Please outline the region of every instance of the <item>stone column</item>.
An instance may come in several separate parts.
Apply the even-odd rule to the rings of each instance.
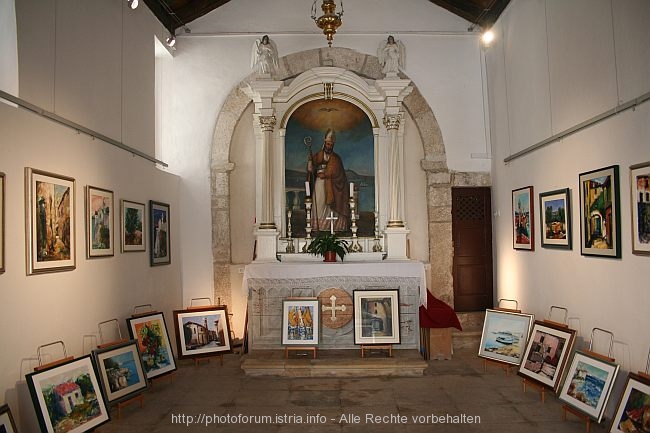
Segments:
[[[401,120],[401,115],[386,115],[384,118],[384,124],[388,130],[390,163],[389,168],[389,216],[388,227],[404,227],[403,216],[401,213],[401,195],[402,165],[401,151],[398,139],[398,132]]]
[[[262,185],[262,195],[261,199],[262,211],[262,218],[259,229],[271,229],[275,230],[276,226],[273,217],[273,195],[272,184],[273,174],[271,146],[272,142],[272,135],[276,122],[275,116],[259,116],[259,122],[263,137],[262,150],[261,154],[262,162],[261,171]]]

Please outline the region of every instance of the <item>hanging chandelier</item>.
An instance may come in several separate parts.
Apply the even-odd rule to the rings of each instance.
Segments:
[[[322,0],[321,8],[323,12],[323,15],[319,17],[316,16],[316,5],[318,0],[314,0],[312,7],[312,15],[311,17],[319,28],[322,29],[327,39],[330,48],[332,44],[333,37],[339,27],[341,26],[342,22],[341,18],[343,14],[343,7],[342,0],[340,0],[341,12],[336,13],[336,5],[334,0]]]

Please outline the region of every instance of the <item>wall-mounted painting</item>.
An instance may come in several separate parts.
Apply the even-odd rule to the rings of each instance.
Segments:
[[[309,101],[297,108],[287,122],[285,140],[285,180],[284,187],[286,208],[292,211],[291,215],[292,231],[295,236],[305,236],[306,218],[304,201],[307,192],[305,182],[309,182],[309,193],[312,199],[312,230],[330,231],[330,220],[325,219],[332,211],[334,215],[334,231],[350,233],[350,183],[354,184],[352,194],[357,201],[358,231],[359,236],[374,236],[375,186],[375,162],[374,139],[371,121],[363,110],[350,102],[335,98]]]
[[[5,174],[0,172],[0,273],[3,273],[5,270],[5,231],[4,227],[5,209]]]
[[[535,321],[533,328],[518,373],[521,376],[534,381],[556,391],[559,386],[564,370],[571,353],[575,339],[576,331],[568,328],[544,321]]]
[[[113,192],[108,190],[90,186],[86,186],[86,235],[87,257],[90,258],[114,255],[113,238],[114,217]]]
[[[4,404],[5,405],[0,406],[0,433],[16,433],[17,431],[15,423],[10,409],[8,405]]]
[[[25,168],[26,184],[27,228],[27,271],[28,275],[47,272],[64,271],[75,269],[76,265],[75,238],[75,179],[30,168]]]
[[[386,289],[384,290],[353,290],[354,322],[354,344],[371,345],[400,344],[399,289]]]
[[[481,357],[519,366],[523,357],[533,320],[533,315],[506,311],[487,309],[480,344],[478,356]]]
[[[570,195],[570,190],[567,188],[558,190],[541,193],[539,197],[540,201],[541,237],[541,247],[546,248],[572,249],[571,218]]]
[[[315,346],[319,344],[320,318],[320,302],[316,297],[309,299],[287,299],[283,300],[282,315],[282,345],[304,345]]]
[[[162,203],[154,201],[149,201],[150,246],[150,265],[153,266],[171,264],[170,252],[170,208],[169,204]]]
[[[620,226],[619,170],[618,164],[584,173],[579,174],[581,237],[581,254],[619,258],[621,257]]]
[[[231,352],[230,331],[227,308],[223,306],[210,306],[206,307],[174,311],[174,320],[176,328],[176,336],[179,359],[207,357]]]
[[[80,433],[90,431],[110,420],[109,415],[97,377],[96,371],[91,356],[86,356],[75,359],[26,375],[27,382],[40,427],[42,432],[54,433],[59,432]]]
[[[576,351],[566,375],[558,398],[570,406],[599,422],[601,421],[614,382],[619,368],[617,364],[596,356],[588,352]]]
[[[145,210],[145,204],[126,200],[121,200],[121,252],[146,251]]]
[[[523,187],[512,191],[512,211],[513,233],[513,249],[534,250],[534,208],[532,199],[533,197],[533,186]]]
[[[646,376],[630,373],[628,376],[625,388],[619,399],[616,412],[611,423],[610,433],[650,432],[650,379]]]
[[[105,400],[110,404],[112,404],[132,398],[142,392],[147,388],[148,384],[141,358],[138,349],[138,341],[134,339],[92,351],[95,359],[98,370],[98,375],[101,382],[104,393]]]
[[[171,348],[169,336],[163,314],[159,312],[151,312],[151,313],[134,317],[128,318],[127,323],[131,338],[138,340],[138,348],[141,356],[147,379],[151,379],[171,372],[177,369]]]
[[[631,204],[632,210],[632,248],[634,254],[645,255],[650,255],[650,162],[634,165],[630,167]]]

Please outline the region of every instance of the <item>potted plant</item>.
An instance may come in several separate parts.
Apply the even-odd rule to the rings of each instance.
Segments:
[[[318,232],[316,236],[312,240],[307,249],[308,252],[314,255],[319,255],[323,256],[325,262],[336,262],[336,254],[343,260],[344,256],[349,250],[348,242],[346,240],[338,238],[335,234],[328,232]]]

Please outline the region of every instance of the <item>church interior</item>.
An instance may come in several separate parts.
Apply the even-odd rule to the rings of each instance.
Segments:
[[[221,422],[220,431],[292,431],[302,426],[288,415],[324,415],[309,422],[312,431],[431,431],[582,431],[650,431],[650,365],[648,265],[650,258],[650,32],[650,3],[646,0],[424,0],[396,1],[115,0],[1,0],[0,5],[0,307],[0,428],[8,428],[9,408],[17,431],[180,431],[207,431],[209,415],[282,416],[254,427],[241,421]],[[88,389],[55,375],[58,360],[88,361],[81,368],[96,369],[97,347],[150,329],[137,319],[159,313],[167,327],[167,370],[143,380],[137,405],[114,404],[84,425],[62,430],[51,426],[90,401]],[[603,372],[611,368],[608,398],[593,405],[581,394],[567,421],[561,419],[565,399],[562,372],[584,380],[570,352],[598,354]],[[493,331],[505,355],[494,357],[486,330],[499,324],[499,311],[512,321],[527,320],[524,331]],[[619,408],[629,392],[629,376],[639,383],[638,416],[624,427]],[[315,245],[329,234],[347,245],[335,263],[324,263]],[[61,401],[56,416],[37,413],[39,386]],[[437,361],[428,344],[444,329],[451,355]],[[426,415],[480,415],[480,423],[451,421],[443,428]],[[525,362],[508,360],[510,350],[532,330]],[[541,386],[520,373],[534,365],[556,382]],[[424,328],[422,312],[440,305],[436,324]],[[388,371],[370,378],[373,363],[386,362]],[[348,360],[348,373],[334,372],[342,359]],[[552,329],[548,335],[532,329],[545,323]],[[405,424],[389,418],[399,413],[410,419]],[[285,369],[279,375],[267,374],[273,365]],[[226,347],[223,353],[209,352],[210,345]]]

